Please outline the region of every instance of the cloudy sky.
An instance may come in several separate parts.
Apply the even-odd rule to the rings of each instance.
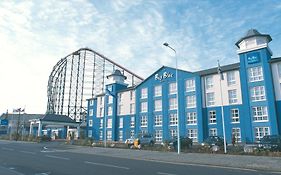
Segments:
[[[11,113],[13,108],[24,107],[27,113],[45,113],[47,104],[47,87],[48,77],[54,65],[62,58],[76,50],[83,47],[88,47],[102,54],[145,78],[163,65],[175,67],[173,53],[162,45],[166,41],[177,50],[180,68],[190,71],[196,71],[216,66],[216,60],[220,59],[222,65],[238,62],[237,49],[234,44],[241,37],[251,28],[256,28],[260,33],[270,34],[273,39],[270,45],[273,52],[273,57],[281,57],[281,1],[275,0],[186,0],[110,0],[105,1],[95,0],[76,0],[70,1],[64,0],[36,0],[32,1],[16,0],[0,0],[0,47],[1,51],[0,62],[0,113],[6,112],[7,108]]]

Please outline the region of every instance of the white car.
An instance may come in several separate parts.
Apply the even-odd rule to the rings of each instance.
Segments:
[[[130,144],[134,144],[134,142],[135,138],[131,138],[133,137],[130,138],[125,140],[125,144],[132,145]]]

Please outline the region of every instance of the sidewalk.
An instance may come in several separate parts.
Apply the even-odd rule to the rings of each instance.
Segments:
[[[192,165],[213,166],[228,167],[248,169],[267,171],[280,172],[281,174],[281,158],[279,157],[252,156],[242,155],[207,154],[197,153],[183,153],[179,155],[175,152],[162,152],[142,150],[119,149],[117,148],[109,148],[91,147],[73,146],[73,149],[65,150],[68,152],[80,153],[100,155],[106,156],[136,159],[154,161],[159,161],[173,163],[178,163]]]

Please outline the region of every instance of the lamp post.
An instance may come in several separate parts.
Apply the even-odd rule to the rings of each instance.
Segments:
[[[176,78],[177,94],[176,98],[177,104],[177,121],[178,119],[177,126],[177,151],[179,155],[180,153],[180,126],[179,122],[180,124],[179,109],[179,94],[178,87],[179,89],[178,83],[179,85],[178,80],[178,71],[177,56],[176,50],[169,45],[169,44],[165,42],[163,45],[169,48],[174,51],[175,55],[176,69]]]

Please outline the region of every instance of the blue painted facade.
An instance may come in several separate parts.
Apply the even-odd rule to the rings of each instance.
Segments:
[[[204,77],[211,75],[217,74],[217,68],[210,69],[197,72],[190,72],[182,70],[178,70],[177,93],[171,94],[169,91],[170,84],[176,83],[176,69],[164,66],[159,69],[138,85],[134,87],[127,87],[123,84],[114,83],[106,86],[110,93],[102,94],[95,98],[88,100],[87,130],[93,134],[87,135],[95,140],[105,140],[105,126],[106,126],[105,118],[112,118],[112,128],[107,128],[106,130],[112,132],[112,137],[108,140],[119,141],[125,141],[125,139],[130,138],[132,131],[134,134],[143,133],[149,133],[155,135],[157,130],[162,131],[162,136],[161,141],[163,141],[171,139],[171,130],[176,130],[178,125],[171,125],[170,114],[177,114],[177,109],[170,109],[170,101],[178,96],[178,104],[179,116],[178,121],[180,125],[180,136],[188,136],[189,130],[196,130],[196,142],[200,143],[209,136],[210,130],[215,128],[218,136],[223,136],[222,111],[224,112],[225,134],[227,142],[231,143],[234,129],[239,129],[239,142],[243,143],[248,142],[254,142],[257,138],[258,130],[264,134],[281,134],[281,101],[276,100],[276,95],[274,89],[274,84],[271,65],[271,52],[268,47],[264,47],[238,53],[240,61],[236,66],[228,65],[222,67],[222,71],[226,72],[234,70],[239,71],[239,78],[236,80],[240,82],[241,98],[242,103],[208,107],[206,104]],[[135,113],[123,115],[118,113],[118,93],[134,90],[135,96]],[[263,77],[261,81],[249,81],[249,70],[255,67],[261,67]],[[254,121],[254,108],[267,107],[267,120]],[[265,96],[265,100],[261,100],[253,101],[252,88],[264,86]],[[100,96],[105,98],[104,115],[98,117],[97,100]],[[259,34],[251,31],[247,36],[241,39],[237,45],[244,40],[257,36],[267,38],[271,42],[270,36]],[[187,124],[187,113],[196,112],[196,124]],[[195,81],[195,90],[191,91],[186,91],[186,81],[192,79]],[[196,100],[196,107],[187,107],[187,96],[195,96]],[[233,110],[239,111],[239,122],[233,122],[232,114]],[[155,125],[155,115],[162,115],[162,126]],[[216,116],[216,123],[210,123],[209,113],[214,111]],[[162,100],[161,110],[155,110],[155,101]],[[155,96],[155,87],[161,86],[161,95]],[[142,126],[141,119],[147,116],[147,126]],[[110,105],[112,108],[112,115],[107,117],[107,110]],[[142,98],[142,89],[147,89],[147,97]],[[108,105],[108,100],[109,96],[113,96],[113,102]],[[147,110],[142,111],[142,103],[147,104]],[[133,126],[131,126],[132,117],[134,122]],[[90,120],[92,121],[92,126],[89,126]],[[103,119],[103,126],[99,125]],[[120,121],[124,122],[122,127]],[[223,94],[223,96],[228,96],[228,94]],[[93,112],[89,115],[91,109]]]

